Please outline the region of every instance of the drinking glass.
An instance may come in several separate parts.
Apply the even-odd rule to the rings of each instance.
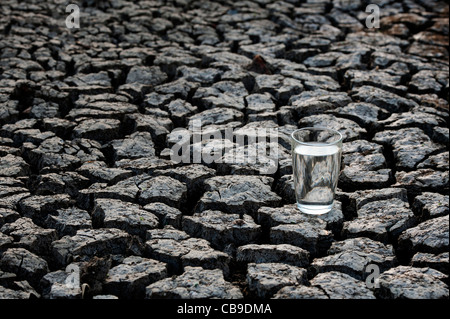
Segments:
[[[301,212],[308,214],[323,214],[328,212],[332,209],[334,202],[334,198],[340,172],[342,149],[342,134],[335,130],[321,127],[308,127],[296,130],[291,134],[292,166],[297,206]]]

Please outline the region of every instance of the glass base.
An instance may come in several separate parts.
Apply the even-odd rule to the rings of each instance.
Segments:
[[[328,205],[308,205],[297,203],[297,206],[300,211],[306,214],[317,215],[321,215],[329,212],[333,209],[334,201],[332,204]]]

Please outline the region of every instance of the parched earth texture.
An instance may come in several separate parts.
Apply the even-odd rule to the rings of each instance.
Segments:
[[[341,298],[345,299],[448,298],[449,251],[449,123],[448,2],[415,0],[401,1],[294,0],[218,1],[175,0],[171,1],[70,1],[80,7],[79,28],[68,28],[65,22],[76,23],[64,0],[1,0],[0,11],[0,298]],[[302,216],[295,207],[289,140],[291,131],[305,126],[325,126],[339,130],[344,136],[342,165],[335,205],[330,213],[317,217]],[[264,153],[257,162],[243,162],[225,152],[235,146],[237,137],[245,137],[249,144],[238,147],[240,157],[262,148]],[[270,131],[277,138],[266,145],[249,138],[258,128]],[[172,160],[182,142],[194,156],[181,163]],[[378,5],[379,27],[373,25],[366,8],[370,3]],[[190,128],[200,121],[204,135],[200,141]],[[268,147],[279,147],[275,157],[264,150]],[[232,129],[231,138],[224,137],[225,130]]]

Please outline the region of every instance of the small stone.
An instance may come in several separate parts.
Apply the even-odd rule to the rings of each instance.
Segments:
[[[243,296],[239,288],[224,280],[221,270],[216,269],[212,270],[207,270],[200,267],[186,267],[185,272],[181,275],[174,278],[167,278],[152,284],[146,287],[146,298],[153,299],[176,299],[180,298],[185,299],[215,298],[222,299],[242,299]]]
[[[276,187],[276,192],[282,196],[284,200],[288,203],[295,203],[296,201],[295,188],[294,183],[293,176],[294,175],[290,174],[289,175],[285,175],[281,176],[277,182]]]
[[[146,238],[147,240],[156,239],[170,239],[178,241],[186,240],[187,239],[191,237],[185,232],[177,229],[172,226],[168,225],[167,225],[163,227],[165,228],[159,229],[154,229],[147,231],[147,235]]]
[[[347,36],[346,40],[354,42],[359,42],[376,47],[393,46],[399,46],[406,47],[409,43],[408,41],[399,39],[382,33],[374,33],[363,31],[359,32],[353,32]]]
[[[215,130],[215,137],[209,138],[210,136],[206,135],[207,137],[193,144],[181,146],[183,154],[182,156],[171,156],[172,160],[178,163],[182,162],[187,163],[200,163],[209,167],[212,168],[215,164],[220,162],[222,156],[227,152],[232,150],[236,145],[228,139],[219,139],[220,131]],[[177,152],[177,150],[180,150],[180,147],[176,147],[173,151]]]
[[[124,118],[124,122],[127,127],[133,132],[137,131],[144,132],[148,132],[151,134],[151,138],[156,145],[165,145],[166,136],[168,135],[173,128],[173,123],[168,117],[168,113],[162,117],[151,114],[131,113],[133,114],[127,114]],[[151,109],[154,111],[156,109]]]
[[[92,226],[91,217],[87,211],[72,207],[73,208],[61,209],[57,209],[57,216],[51,215],[47,215],[47,218],[45,222],[46,226],[54,229],[58,232],[58,236],[62,237],[66,235],[70,235],[72,236],[76,234],[77,230],[91,228]]]
[[[248,117],[248,121],[249,123],[256,122],[273,121],[274,123],[278,123],[278,112],[274,111],[267,111],[269,112],[265,112],[254,114],[249,114]]]
[[[286,57],[291,60],[295,62],[300,63],[309,58],[318,55],[321,51],[316,48],[299,48],[301,49],[296,49],[290,50],[286,53]],[[317,63],[326,63],[321,61]],[[316,61],[312,62],[315,63],[315,62]]]
[[[350,93],[353,98],[362,102],[369,103],[373,104],[390,112],[401,112],[408,111],[419,104],[412,100],[404,98],[394,93],[378,88],[371,86],[364,86],[366,85],[356,88]]]
[[[58,104],[50,102],[47,102],[43,100],[34,98],[33,102],[33,106],[31,108],[30,113],[30,117],[44,119],[42,118],[56,117],[60,116]]]
[[[89,187],[80,191],[80,195],[78,200],[83,209],[87,209],[91,204],[95,198],[109,198],[116,199],[129,202],[134,202],[139,191],[138,184],[144,180],[142,179],[151,178],[145,175],[144,176],[138,175],[140,176],[135,176],[122,180],[117,183],[113,185],[109,186],[105,183],[97,183],[93,184]]]
[[[157,66],[145,67],[147,66],[134,66],[129,71],[126,79],[126,83],[138,83],[151,86],[155,86],[160,84],[164,82],[168,79],[166,73],[162,72],[160,68]]]
[[[334,91],[338,91],[340,87],[339,83],[331,77],[326,75],[314,75],[308,72],[303,72],[287,70],[282,70],[281,73],[283,75],[291,78],[295,81],[298,81],[303,84],[306,90],[314,91],[319,90]]]
[[[129,234],[121,230],[113,228],[108,229],[81,229],[73,236],[65,236],[59,240],[54,241],[52,244],[53,257],[56,263],[63,266],[67,265],[77,256],[84,257],[103,256],[113,254],[126,254],[127,251],[133,249],[133,239]]]
[[[448,102],[444,99],[440,98],[435,94],[423,94],[419,95],[413,94],[409,94],[408,97],[420,104],[413,108],[411,112],[421,113],[422,112],[432,114],[447,120],[449,119]],[[445,127],[440,127],[443,128]]]
[[[20,218],[20,214],[14,210],[4,208],[0,208],[0,226],[1,228],[4,224],[11,223]]]
[[[315,55],[306,59],[303,63],[308,66],[311,67],[325,67],[330,66],[334,64],[337,58],[341,56],[341,54],[337,52],[325,52],[327,53],[323,53]]]
[[[83,108],[85,107],[89,108],[92,104],[97,105],[96,103],[102,104],[106,104],[110,103],[121,102],[125,103],[129,100],[127,98],[121,95],[115,94],[111,94],[107,93],[105,94],[98,94],[92,95],[86,94],[80,95],[76,101],[75,102],[75,107],[79,108]],[[113,107],[110,108],[112,109],[116,108],[114,106],[120,107],[120,105],[114,105],[113,103]],[[129,106],[133,106],[131,105],[129,104]]]
[[[415,13],[399,13],[394,15],[383,17],[380,21],[380,22],[387,25],[391,25],[400,23],[404,23],[411,27],[419,27],[427,23],[427,19],[424,17]]]
[[[7,137],[13,139],[15,142],[15,138],[13,133],[19,132],[23,130],[32,130],[36,129],[37,123],[37,119],[23,119],[11,124],[4,124],[0,130],[2,133],[2,137]],[[42,133],[38,129],[38,131],[33,131],[38,134]]]
[[[305,284],[307,283],[307,273],[306,269],[281,263],[249,263],[247,270],[247,280],[250,290],[254,292],[258,298],[271,298],[273,294],[283,287],[287,286]]]
[[[366,286],[365,282],[357,280],[349,275],[340,272],[333,271],[329,272],[321,273],[310,280],[311,287],[318,287],[322,289],[330,299],[376,299],[372,291],[368,288]]]
[[[176,208],[167,205],[159,202],[154,202],[156,203],[151,203],[144,206],[143,209],[150,212],[158,218],[161,225],[163,226],[170,225],[176,228],[181,228],[182,212]]]
[[[343,140],[347,142],[354,140],[359,139],[364,136],[367,132],[357,124],[351,120],[342,118],[338,118],[332,115],[326,114],[321,114],[319,115],[313,115],[302,118],[298,123],[300,127],[326,127],[331,128],[340,132],[343,136]]]
[[[30,294],[29,294],[25,292],[11,289],[0,286],[0,299],[4,300],[11,299],[16,299],[14,300],[21,299],[30,299]]]
[[[387,164],[384,156],[382,152],[383,148],[377,144],[368,142],[364,140],[355,140],[357,141],[348,142],[343,144],[342,153],[342,162],[344,167],[340,174],[339,181],[342,188],[380,188],[388,186],[392,180],[391,170],[386,168]]]
[[[426,58],[434,58],[447,59],[448,57],[448,52],[445,47],[441,47],[436,45],[426,44],[421,43],[418,41],[414,41],[406,52],[410,55],[417,55]]]
[[[82,175],[89,179],[93,183],[105,183],[114,184],[120,181],[128,178],[132,176],[132,172],[131,171],[119,168],[109,167],[103,162],[94,161],[96,162],[89,162],[85,163],[77,169],[77,172]]]
[[[271,95],[267,93],[263,94],[252,94],[245,97],[246,103],[247,101],[247,106],[246,110],[248,114],[251,114],[265,112],[269,112],[274,111],[276,107],[273,101],[273,99]]]
[[[43,126],[45,130],[50,131],[54,133],[59,137],[64,138],[70,137],[70,135],[72,130],[76,125],[76,123],[72,123],[74,122],[68,120],[55,117],[55,118],[51,117],[53,118],[46,118],[42,119]]]
[[[349,195],[349,199],[350,201],[349,206],[350,210],[354,211],[356,216],[356,211],[360,209],[365,205],[371,202],[385,200],[394,199],[398,199],[404,202],[408,202],[407,192],[406,189],[400,188],[383,188],[385,189],[371,190],[367,190],[357,191]]]
[[[141,205],[145,205],[152,202],[161,202],[176,208],[181,209],[185,209],[184,204],[186,202],[187,190],[185,184],[179,181],[168,176],[158,176],[144,181],[138,185],[140,190],[139,201]]]
[[[70,196],[63,194],[56,195],[51,195],[47,196],[43,195],[36,195],[25,198],[19,202],[19,208],[22,213],[22,216],[30,218],[38,225],[43,225],[45,222],[45,220],[49,214],[55,214],[58,209],[71,207],[74,203]]]
[[[198,112],[198,108],[185,101],[181,99],[177,99],[172,101],[168,104],[167,108],[174,123],[176,127],[184,127],[187,123],[187,118],[194,115],[194,114]]]
[[[418,268],[406,266],[399,266],[382,273],[378,279],[379,287],[375,292],[380,298],[397,299],[448,299],[449,293],[448,286],[443,282],[441,280],[445,275],[438,271],[427,268]]]
[[[86,139],[77,139],[69,141],[65,141],[57,137],[52,137],[40,143],[38,147],[29,151],[30,162],[38,167],[42,173],[46,173],[55,172],[59,173],[63,170],[70,171],[79,167],[84,162],[104,160],[104,156],[100,149],[101,148],[101,144],[95,141]]]
[[[241,111],[245,109],[245,105],[244,98],[249,94],[242,82],[226,81],[221,81],[216,83],[209,87],[203,87],[198,89],[193,97],[193,101],[202,106],[206,109],[210,109],[223,107],[226,108],[232,108]]]
[[[122,140],[115,140],[111,141],[109,145],[112,149],[112,157],[115,162],[122,159],[133,159],[143,157],[151,157],[155,155],[155,151],[154,144],[152,140],[151,134],[147,132],[136,132],[126,137]]]
[[[353,220],[344,222],[342,232],[342,234],[348,238],[363,237],[368,237],[374,240],[380,241],[383,243],[387,243],[389,238],[397,238],[401,232],[415,225],[416,223],[416,219],[413,213],[409,208],[409,203],[396,198],[391,199],[375,201],[367,203],[357,210],[357,217]]]
[[[326,221],[311,219],[306,222],[297,224],[283,224],[270,228],[270,244],[291,244],[302,248],[310,252],[311,256],[315,256],[323,254],[328,249],[331,244],[333,236],[332,232],[326,229]]]
[[[423,268],[427,267],[435,269],[443,273],[448,275],[449,269],[449,253],[447,252],[435,255],[436,254],[417,252],[412,258],[410,264],[413,267]]]
[[[1,157],[5,156],[9,154],[17,156],[20,156],[21,154],[21,153],[20,149],[14,147],[6,146],[2,146],[0,143],[0,157]]]
[[[434,141],[447,145],[449,144],[449,128],[439,127],[434,127],[433,130],[432,137]]]
[[[171,95],[181,99],[186,100],[189,94],[193,93],[196,89],[200,87],[200,83],[194,82],[189,82],[182,78],[181,78],[174,81],[167,83],[159,85],[154,88],[157,93],[162,94]]]
[[[334,207],[329,213],[312,217],[312,216],[302,213],[298,208],[296,204],[291,204],[280,207],[262,207],[258,210],[257,217],[257,222],[266,228],[274,227],[279,225],[290,224],[314,223],[318,220],[322,220],[317,223],[325,225],[326,229],[332,229],[337,228],[339,223],[343,222],[343,216],[340,202],[336,201]]]
[[[380,118],[387,116],[388,112],[381,108],[373,104],[361,102],[359,103],[349,103],[348,105],[336,108],[332,110],[326,112],[336,115],[344,116],[354,121],[364,128],[371,127],[369,126],[375,127],[379,126],[378,122]]]
[[[439,192],[440,191],[444,192],[448,192],[449,186],[449,171],[435,171],[431,169],[420,169],[410,172],[400,171],[395,173],[395,177],[398,182],[392,186],[396,187],[400,187],[405,188],[413,194],[417,194],[423,191]]]
[[[147,252],[150,257],[161,261],[167,263],[169,272],[175,273],[179,273],[187,266],[199,266],[205,269],[221,269],[225,275],[229,275],[229,267],[230,257],[225,253],[211,248],[209,242],[203,239],[193,238],[189,238],[179,241],[171,238],[167,239],[163,238],[157,238],[155,239],[151,239],[146,242],[146,246]]]
[[[14,240],[14,238],[10,236],[5,235],[3,232],[0,232],[0,251],[2,251],[6,250],[6,249],[11,247]],[[0,279],[0,283],[1,285],[1,281]],[[1,275],[0,277],[1,279]]]
[[[344,75],[344,80],[347,85],[352,89],[356,87],[366,86],[373,86],[378,87],[384,90],[396,93],[401,93],[407,91],[407,87],[401,85],[401,81],[402,77],[399,75],[393,75],[386,72],[382,70],[373,70],[369,71],[365,70],[359,70],[349,69]]]
[[[277,58],[279,58],[283,56],[285,51],[285,45],[283,44],[277,44],[269,45],[262,43],[256,43],[258,44],[245,45],[240,47],[238,53],[246,56],[250,58],[252,58],[257,55],[267,56]]]
[[[244,119],[244,114],[237,110],[229,108],[219,107],[221,108],[215,108],[206,110],[196,114],[189,117],[189,121],[188,126],[198,126],[197,122],[203,127],[211,124],[215,124],[217,125],[222,124],[226,124],[233,121],[240,121]]]
[[[281,198],[271,191],[272,178],[260,176],[247,176],[231,175],[227,176],[213,177],[205,181],[205,188],[206,192],[199,201],[196,207],[196,211],[199,212],[206,210],[219,210],[228,213],[234,213],[254,215],[259,207],[264,206],[277,206],[280,202]]]
[[[172,29],[173,27],[173,26],[172,22],[166,19],[162,18],[157,18],[153,19],[153,22],[149,29],[152,30],[154,32],[159,32],[157,33],[163,32],[169,29]]]
[[[413,253],[418,252],[422,252],[438,254],[449,250],[449,215],[433,218],[419,224],[415,227],[405,230],[398,239],[399,247],[398,249],[404,252]]]
[[[0,157],[0,176],[10,177],[27,176],[30,174],[30,167],[21,157],[10,154],[6,155],[7,156]]]
[[[144,100],[144,104],[147,108],[151,109],[158,108],[162,108],[167,104],[174,98],[174,94],[160,94],[156,92],[153,92],[146,95]]]
[[[16,208],[18,204],[21,200],[30,196],[31,194],[28,192],[22,192],[15,194],[1,198],[0,199],[0,208],[9,209],[9,210],[16,209]]]
[[[260,74],[255,77],[255,85],[254,89],[255,93],[262,93],[267,92],[269,93],[282,103],[286,104],[293,95],[299,94],[304,91],[304,87],[301,81],[297,79],[289,77],[285,77],[280,74],[269,75],[265,74]],[[286,74],[286,76],[290,76],[293,74]],[[294,74],[299,75],[299,73],[297,72]],[[308,74],[310,77],[312,76]]]
[[[415,84],[419,83],[417,88],[420,93],[435,93],[439,94],[443,91],[448,91],[448,87],[449,83],[447,73],[444,68],[437,70],[431,70],[433,71],[422,70],[417,73],[411,79]],[[424,42],[420,37],[424,35],[430,39],[433,39],[429,42],[434,42],[439,46],[445,46],[449,36],[436,35],[435,33],[425,31],[421,33],[414,35]],[[421,86],[424,85],[424,87]]]
[[[50,272],[43,276],[40,282],[40,286],[42,289],[42,295],[44,299],[81,299],[81,288],[77,283],[71,280],[77,280],[77,276],[73,273],[81,268],[79,263],[74,263],[67,266],[65,270],[58,270]],[[72,278],[68,277],[72,274]]]
[[[329,296],[320,288],[312,286],[297,285],[295,286],[287,286],[280,289],[273,297],[275,299],[329,299]]]
[[[68,84],[72,86],[83,87],[94,86],[103,87],[107,87],[111,86],[111,81],[107,73],[105,72],[101,72],[97,73],[81,74],[66,78],[64,82],[70,83]]]
[[[261,231],[260,226],[256,224],[250,216],[246,215],[241,218],[236,214],[226,214],[219,211],[214,211],[208,210],[201,213],[197,213],[192,216],[184,216],[182,222],[182,230],[194,237],[201,237],[211,242],[214,247],[223,248],[228,244],[233,244],[237,246],[248,243],[256,243],[261,235]]]
[[[146,210],[141,209],[139,205],[120,201],[121,200],[109,199],[96,199],[95,201],[94,210],[92,214],[92,222],[94,227],[115,228],[121,229],[132,235],[137,235],[143,238],[145,238],[147,230],[155,228],[158,226],[159,222],[156,216]]]
[[[338,28],[343,29],[349,31],[350,35],[359,33],[358,31],[363,30],[363,25],[359,20],[348,13],[344,12],[347,10],[357,10],[361,2],[352,3],[354,2],[343,2],[342,7],[338,6],[332,9],[332,11],[328,15],[331,20],[336,24]]]
[[[33,286],[37,287],[41,278],[49,271],[48,265],[46,261],[40,257],[23,248],[10,248],[4,252],[0,261],[0,267],[3,271],[15,273],[19,279],[23,279],[29,281]]]
[[[13,139],[15,144],[26,143],[40,144],[41,143],[47,139],[54,137],[54,133],[52,132],[42,132],[38,129],[21,129],[14,131],[14,135]]]
[[[249,145],[241,146],[237,146],[226,153],[216,161],[218,173],[230,175],[254,175],[258,174],[272,176],[277,172],[278,164],[285,163],[290,160],[290,156],[288,152],[276,142],[268,142],[264,141]],[[260,138],[264,139],[271,133],[262,132]]]
[[[29,295],[29,299],[40,299],[41,296],[40,295],[30,284],[27,280],[22,280],[20,281],[16,281],[11,285],[8,287],[24,292]]]
[[[427,132],[431,132],[435,126],[445,126],[445,120],[441,117],[437,115],[423,112],[419,112],[412,110],[411,112],[395,113],[388,118],[384,120],[379,122],[386,130],[397,130],[401,128],[412,127],[417,127]]]
[[[184,78],[190,82],[198,82],[204,85],[207,84],[211,84],[220,80],[221,75],[223,72],[217,69],[213,68],[199,69],[194,67],[184,66],[180,66],[177,70],[178,76]]]
[[[128,170],[132,172],[137,175],[140,175],[154,171],[156,169],[170,168],[174,166],[174,162],[163,158],[162,151],[160,157],[156,157],[132,159],[123,159],[115,163],[115,167],[123,169]]]
[[[19,111],[17,107],[18,107],[18,101],[15,101],[11,100],[13,101],[8,101],[4,103],[0,103],[0,121],[1,123],[13,121],[17,119],[18,119]]]
[[[153,260],[136,256],[131,256],[124,259],[122,263],[110,269],[103,285],[103,291],[109,294],[117,295],[120,298],[128,299],[141,298],[145,296],[145,287],[168,276],[167,275],[166,264]]]
[[[194,196],[199,193],[203,190],[205,180],[211,177],[215,176],[216,171],[203,165],[195,164],[186,165],[179,167],[161,170],[155,170],[154,173],[156,175],[160,175],[169,176],[181,182],[186,184],[187,189],[188,193],[188,199],[190,196]]]
[[[315,272],[339,271],[351,276],[359,280],[365,280],[370,273],[366,268],[370,265],[376,264],[382,272],[397,265],[397,261],[391,245],[386,245],[368,238],[367,237],[347,239],[343,241],[333,242],[328,252],[328,256],[314,259],[311,265]]]
[[[309,252],[299,247],[288,244],[281,244],[277,245],[267,244],[250,244],[241,246],[237,249],[236,258],[238,262],[249,263],[284,263],[300,267],[306,267],[309,263]]]
[[[376,171],[360,171],[358,166],[346,166],[342,172],[341,171],[340,180],[343,188],[351,189],[355,187],[358,188],[381,187],[385,187],[389,185],[392,178],[391,169],[380,169]]]
[[[24,182],[19,178],[9,177],[0,177],[0,185],[2,185],[2,190],[7,189],[10,187],[16,188],[18,188],[13,190],[19,190],[17,189],[21,187],[24,188],[25,186]],[[8,194],[8,192],[4,193],[2,191],[1,195]]]
[[[429,156],[427,159],[417,165],[417,168],[431,168],[439,170],[444,170],[448,171],[450,167],[449,166],[449,152],[445,151],[441,153],[434,155]]]
[[[120,121],[115,119],[102,118],[104,119],[86,119],[81,121],[73,130],[72,136],[75,138],[84,138],[96,140],[101,141],[109,141],[114,139],[119,138],[120,132]]]
[[[68,300],[75,299],[81,299],[82,297],[82,292],[80,288],[73,288],[69,287],[64,283],[54,282],[56,283],[53,283],[50,290],[46,296],[43,298],[50,299],[65,299],[63,300],[70,299]]]
[[[25,217],[21,217],[13,222],[5,225],[0,229],[1,232],[14,238],[14,245],[28,250],[33,253],[41,255],[48,255],[50,252],[51,243],[58,238],[56,231],[52,229],[45,229],[38,226],[29,218]]]
[[[257,148],[257,144],[266,142],[267,146],[278,143],[288,149],[290,149],[290,135],[297,127],[293,125],[287,125],[284,127],[279,127],[274,121],[262,121],[258,122],[251,122],[243,126],[233,130],[233,135],[235,136],[236,142],[239,146],[252,146],[254,143]],[[275,154],[278,150],[283,156],[283,150],[274,149]],[[247,138],[249,142],[245,142]]]
[[[66,118],[72,120],[78,121],[84,118],[95,118],[102,122],[102,119],[113,118],[121,119],[127,114],[134,113],[138,111],[138,107],[135,105],[129,103],[117,101],[107,101],[99,100],[97,101],[87,102],[86,104],[82,104],[82,102],[78,102],[75,108],[71,109]]]
[[[58,172],[62,170],[73,170],[79,167],[81,163],[81,159],[73,155],[67,154],[61,153],[63,154],[57,153],[47,153],[46,155],[42,155],[37,163],[38,168],[42,174]]]
[[[438,193],[425,192],[415,198],[412,207],[418,216],[419,215],[422,220],[424,220],[441,216],[448,215],[449,213],[449,195],[442,195]]]

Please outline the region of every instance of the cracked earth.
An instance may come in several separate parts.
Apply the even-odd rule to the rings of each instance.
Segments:
[[[449,297],[449,105],[448,2],[415,0],[401,1],[378,0],[380,29],[366,27],[368,1],[358,0],[155,1],[97,0],[72,1],[80,8],[80,28],[68,29],[65,24],[67,0],[2,0],[0,26],[0,299],[215,298],[438,299]],[[289,136],[296,128],[321,125],[341,131],[344,137],[342,164],[334,208],[328,214],[312,217],[300,214],[295,205]],[[244,165],[226,156],[226,146],[235,146],[237,137],[250,136],[257,128],[276,131],[277,154],[275,170],[264,170],[270,158]],[[178,163],[171,160],[179,139],[187,141],[189,150],[202,153],[201,160]],[[206,138],[197,142],[189,128],[199,120]],[[379,274],[375,283],[371,270],[375,264]],[[264,146],[249,142],[242,150]],[[226,129],[233,129],[232,139],[224,137]],[[206,160],[213,152],[215,161]]]

